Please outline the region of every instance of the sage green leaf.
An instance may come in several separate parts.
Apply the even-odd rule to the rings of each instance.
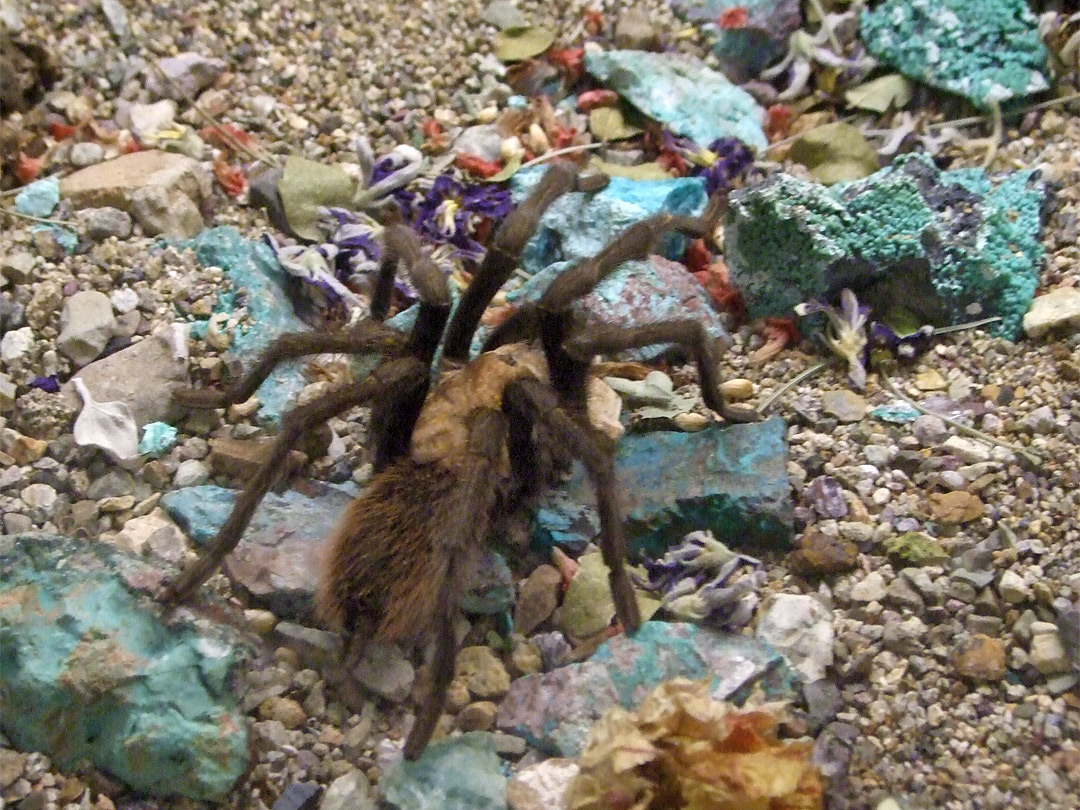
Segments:
[[[876,152],[855,126],[839,122],[818,127],[800,136],[791,146],[790,159],[807,167],[815,180],[827,185],[865,178],[879,169],[879,161]]]
[[[673,176],[657,162],[650,162],[629,166],[604,161],[594,157],[590,162],[590,168],[611,177],[623,177],[638,180],[660,180],[669,179]]]
[[[880,113],[884,113],[890,109],[901,109],[911,101],[913,90],[911,83],[900,74],[890,74],[865,83],[846,91],[845,100],[849,106],[855,107]]]
[[[287,159],[278,188],[287,221],[298,236],[313,241],[320,240],[325,236],[317,224],[319,207],[351,207],[356,182],[339,167],[326,165],[300,157],[292,156]]]
[[[500,171],[488,179],[489,182],[502,182],[510,179],[522,166],[522,159],[520,155],[514,155],[504,166]]]
[[[589,129],[594,136],[602,141],[619,140],[629,138],[642,133],[642,129],[627,122],[622,111],[616,107],[603,107],[592,110],[589,114]]]
[[[555,33],[542,27],[530,26],[522,27],[503,30],[496,35],[493,48],[495,56],[502,62],[511,62],[522,61],[536,56],[547,50],[555,41]]]
[[[609,568],[603,563],[601,553],[584,554],[578,561],[580,567],[571,581],[565,596],[562,611],[562,628],[571,639],[582,640],[598,634],[608,627],[615,615],[615,606],[611,596],[608,576]],[[660,600],[644,591],[634,590],[643,622],[647,621],[659,608]]]

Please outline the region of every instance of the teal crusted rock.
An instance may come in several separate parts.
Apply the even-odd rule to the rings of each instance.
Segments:
[[[887,0],[862,14],[861,36],[871,54],[911,78],[965,97],[980,107],[1044,91],[1049,85],[1046,76],[1047,51],[1038,34],[1038,22],[1025,0]]]
[[[712,529],[718,539],[738,548],[789,547],[792,542],[792,507],[786,470],[787,452],[784,423],[777,417],[759,423],[709,428],[696,433],[658,432],[624,436],[619,442],[616,458],[616,469],[630,548],[658,557],[692,530]],[[534,545],[542,548],[557,544],[579,547],[596,536],[599,526],[593,491],[580,465],[575,465],[570,481],[543,496],[533,516],[532,537]]]
[[[270,247],[262,242],[243,238],[234,227],[220,227],[206,230],[181,246],[193,248],[200,262],[205,266],[221,267],[236,289],[247,289],[246,305],[252,326],[238,328],[232,338],[229,355],[239,359],[245,370],[249,369],[274,339],[285,332],[307,331],[308,327],[296,316],[285,292],[286,274],[276,260]],[[284,412],[291,408],[305,383],[300,360],[280,364],[255,393],[260,402],[258,417],[264,424],[279,425]],[[192,335],[201,331],[193,327]]]
[[[880,317],[897,306],[927,325],[946,326],[997,315],[1003,320],[987,327],[988,331],[1015,340],[1036,288],[1043,251],[1040,235],[1045,187],[1034,170],[991,176],[979,168],[941,172],[927,156],[910,155],[861,181],[827,187],[780,174],[732,196],[725,229],[725,260],[753,318],[787,315],[798,302],[835,297],[847,286]]]
[[[752,148],[763,149],[767,146],[767,139],[762,128],[765,112],[749,94],[697,59],[686,55],[640,51],[598,51],[586,49],[585,68],[594,76],[647,115],[666,125],[675,133],[689,138],[703,147],[720,138],[735,137]]]
[[[140,793],[161,797],[185,797],[198,801],[222,801],[250,766],[247,723],[229,683],[242,652],[229,630],[201,619],[197,629],[174,618],[166,626],[161,611],[143,591],[160,586],[163,571],[140,557],[122,552],[105,543],[78,541],[48,534],[0,536],[0,729],[17,748],[44,752],[61,768],[72,771],[85,759]]]
[[[384,778],[381,783],[386,801],[398,810],[506,810],[506,778],[502,772],[493,734],[486,732],[471,732],[460,736],[432,742],[415,762],[400,761]]]

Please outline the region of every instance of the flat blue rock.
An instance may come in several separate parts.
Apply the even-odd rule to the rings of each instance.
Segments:
[[[31,183],[19,191],[15,198],[15,210],[24,215],[44,218],[49,216],[60,202],[60,185],[58,177],[49,177]]]
[[[644,113],[669,127],[675,133],[689,138],[702,147],[720,138],[735,137],[755,150],[767,147],[767,139],[762,128],[765,112],[750,95],[696,58],[680,54],[617,50],[585,53],[585,66],[589,73],[625,98]]]
[[[1047,51],[1038,34],[1038,21],[1024,0],[888,0],[862,12],[861,36],[871,54],[911,78],[965,97],[980,107],[1040,92],[1048,88],[1047,71]]]
[[[280,616],[300,623],[311,622],[313,615],[313,597],[317,581],[319,551],[335,527],[338,517],[352,498],[340,490],[312,483],[308,495],[291,489],[281,493],[269,493],[262,501],[240,543],[225,561],[226,573],[255,600]],[[175,490],[164,494],[160,504],[197,544],[208,545],[229,514],[236,497],[236,491],[211,485],[202,485]]]
[[[654,558],[663,554],[669,544],[696,530],[711,529],[721,542],[753,552],[764,547],[789,547],[792,542],[792,507],[786,470],[787,452],[784,422],[777,417],[756,424],[717,426],[695,433],[659,432],[625,435],[618,443],[616,469],[631,552],[643,551]],[[559,544],[579,547],[596,536],[599,526],[593,490],[579,465],[575,465],[569,481],[544,497],[533,515],[532,540],[539,548]]]
[[[658,684],[676,677],[710,680],[710,693],[717,699],[743,703],[757,685],[772,699],[793,699],[796,695],[796,678],[781,654],[766,644],[745,636],[731,635],[685,623],[671,623],[648,621],[632,637],[622,634],[604,643],[590,660],[515,680],[499,707],[495,722],[500,729],[523,737],[544,752],[573,758],[581,754],[591,726],[608,710],[618,706],[633,710]]]
[[[220,227],[206,230],[181,246],[193,248],[200,262],[205,266],[221,267],[236,289],[247,289],[246,304],[252,324],[249,328],[236,330],[227,356],[239,359],[246,372],[274,339],[286,332],[308,331],[308,327],[296,316],[285,292],[286,275],[268,245],[260,241],[244,239],[233,227]],[[291,408],[305,384],[301,361],[291,361],[280,364],[255,393],[261,402],[257,417],[265,424],[280,425],[282,414]]]
[[[827,187],[781,174],[732,195],[725,228],[725,261],[754,318],[787,315],[800,302],[835,298],[845,286],[854,290],[862,303],[870,304],[879,319],[900,306],[922,323],[940,327],[997,315],[1003,320],[987,327],[988,331],[1015,340],[1035,291],[1044,250],[1040,238],[1045,187],[1036,172],[1027,170],[992,176],[978,168],[941,172],[926,155],[905,156],[864,180]]]
[[[400,761],[381,781],[386,802],[400,810],[506,810],[506,778],[503,774],[493,735],[486,732],[471,732],[460,736],[432,742],[415,762]]]
[[[249,767],[247,723],[230,688],[230,677],[243,652],[226,630],[201,621],[198,629],[174,619],[167,625],[161,621],[161,610],[140,590],[158,586],[162,577],[159,567],[107,545],[41,534],[0,537],[0,729],[18,748],[46,752],[59,767],[70,771],[85,759],[138,792],[161,797],[184,797],[200,801],[222,801]]]

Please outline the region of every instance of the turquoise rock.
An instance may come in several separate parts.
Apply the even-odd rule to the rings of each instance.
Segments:
[[[31,233],[46,232],[50,233],[66,254],[73,254],[78,244],[78,237],[73,231],[67,228],[54,225],[41,224],[36,226],[31,229]]]
[[[993,176],[977,168],[940,172],[929,157],[909,154],[864,180],[827,187],[781,174],[732,195],[725,228],[725,261],[754,318],[787,315],[798,302],[834,298],[847,286],[880,317],[899,306],[925,324],[941,327],[990,316],[1003,318],[986,330],[1009,339],[1016,339],[1036,288],[1044,250],[1040,238],[1045,186],[1031,169]]]
[[[912,407],[902,402],[877,407],[869,412],[871,415],[880,420],[897,424],[905,424],[913,421],[921,415],[919,411]]]
[[[630,550],[657,557],[692,530],[710,529],[722,543],[742,549],[759,550],[764,547],[791,547],[793,512],[786,470],[787,452],[784,422],[778,417],[754,424],[718,426],[694,433],[658,432],[625,435],[618,443],[616,471]],[[580,465],[575,464],[568,482],[543,497],[533,515],[531,533],[534,546],[547,549],[556,544],[579,547],[596,536],[599,529],[593,490]]]
[[[888,0],[862,12],[861,37],[872,55],[909,77],[962,96],[984,109],[991,103],[1034,94],[1047,89],[1047,51],[1038,34],[1038,21],[1024,0]]]
[[[17,748],[45,752],[59,768],[71,771],[86,759],[139,793],[204,801],[222,801],[250,767],[247,724],[229,684],[234,669],[246,653],[228,629],[201,618],[197,627],[174,616],[165,625],[161,611],[144,591],[161,586],[160,566],[101,542],[87,543],[45,533],[0,537],[0,728]]]
[[[720,138],[735,137],[754,149],[765,149],[768,143],[762,127],[766,113],[750,95],[696,58],[681,54],[615,50],[611,51],[587,51],[584,60],[587,71],[624,97],[645,114],[664,124],[674,132],[705,147]]]
[[[48,217],[60,202],[60,188],[59,177],[49,177],[31,183],[19,191],[15,198],[15,208],[17,212],[25,215],[37,217]]]
[[[381,780],[385,801],[400,810],[506,810],[506,778],[502,773],[494,736],[487,732],[472,732],[430,743],[421,756],[415,762],[401,761]]]
[[[645,218],[665,212],[695,217],[703,211],[707,200],[704,178],[692,177],[663,180],[636,180],[614,177],[604,190],[594,193],[573,192],[563,195],[550,206],[541,219],[536,232],[523,251],[520,265],[529,274],[536,274],[557,262],[575,263],[593,257],[625,230]],[[516,205],[526,198],[545,172],[542,167],[516,173],[511,182],[512,198]],[[685,240],[673,235],[658,246],[656,251],[670,259],[679,259],[685,248]]]
[[[497,709],[496,727],[524,738],[545,753],[573,758],[581,754],[592,725],[611,708],[635,709],[658,684],[674,678],[709,679],[712,697],[742,704],[758,686],[770,700],[795,699],[798,680],[783,656],[769,645],[749,637],[727,634],[690,624],[653,621],[644,623],[632,637],[623,633],[605,642],[588,661],[517,679]]]
[[[700,29],[712,42],[712,49],[718,58],[725,75],[737,82],[752,78],[784,54],[788,46],[789,37],[799,28],[802,19],[799,0],[669,0],[669,3],[679,16],[691,22],[701,24]],[[746,25],[740,28],[722,29],[715,23],[722,11],[740,7],[745,10],[747,17]]]
[[[626,229],[647,217],[666,212],[696,217],[708,202],[702,177],[652,181],[612,178],[607,188],[595,194],[569,193],[557,200],[543,216],[536,233],[522,252],[522,268],[533,276],[522,285],[507,292],[506,299],[511,304],[538,299],[556,277],[578,263],[596,255]],[[574,306],[592,323],[631,326],[668,318],[693,317],[701,321],[715,339],[726,341],[730,338],[706,291],[684,266],[657,257],[625,263]],[[531,170],[517,173],[510,184],[515,201],[524,200],[544,171]],[[673,260],[683,256],[687,242],[684,238],[672,233],[656,245],[656,253]],[[624,353],[626,359],[651,360],[666,353],[670,347],[661,345]],[[473,348],[478,349],[490,330],[480,329]]]
[[[266,495],[258,507],[239,545],[226,559],[224,565],[229,576],[254,601],[279,616],[302,624],[312,622],[314,614],[313,599],[317,581],[317,551],[335,528],[339,516],[352,498],[340,490],[314,482],[301,482],[307,494],[292,489]],[[210,484],[173,490],[162,495],[161,505],[172,518],[196,543],[205,546],[212,540],[232,509],[237,492]]]
[[[296,316],[285,291],[287,275],[278,263],[268,245],[261,241],[244,239],[233,227],[217,227],[203,232],[181,246],[193,248],[203,266],[217,266],[222,268],[234,287],[247,289],[246,303],[252,324],[248,329],[237,329],[226,357],[239,359],[245,370],[249,370],[273,340],[280,335],[289,332],[308,331],[308,327]],[[257,418],[265,425],[280,426],[282,415],[292,407],[305,384],[302,360],[283,362],[258,389],[255,395],[261,400]]]
[[[143,434],[138,446],[138,452],[149,456],[156,459],[167,452],[176,444],[177,436],[177,429],[165,422],[151,422],[143,426]]]
[[[225,558],[224,567],[231,579],[254,602],[271,610],[280,618],[304,624],[314,621],[314,594],[317,586],[319,549],[336,527],[338,519],[356,493],[314,481],[299,481],[296,488],[266,495],[257,509],[237,548]],[[228,516],[236,499],[236,491],[212,485],[200,485],[173,490],[162,495],[161,506],[195,543],[205,547],[209,545]],[[463,609],[473,614],[502,615],[511,609],[515,594],[515,581],[504,557],[495,551],[485,550],[470,590],[462,600]]]

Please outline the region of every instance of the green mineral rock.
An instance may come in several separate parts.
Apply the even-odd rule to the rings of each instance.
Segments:
[[[1049,88],[1046,76],[1047,51],[1038,34],[1038,21],[1023,0],[889,0],[862,14],[861,36],[871,54],[910,78],[961,95],[984,109],[992,103],[1033,94]]]
[[[1003,318],[987,330],[1015,340],[1036,288],[1043,251],[1040,235],[1045,187],[1032,169],[992,176],[980,169],[940,171],[928,156],[906,155],[864,180],[827,187],[780,174],[733,195],[725,226],[725,260],[748,305],[750,318],[787,315],[801,301],[831,299],[848,286],[881,317],[896,309],[919,322],[939,327],[991,316]]]
[[[17,748],[45,752],[62,770],[73,770],[85,759],[138,792],[159,797],[185,797],[199,801],[222,801],[250,766],[247,723],[229,684],[242,650],[228,630],[202,621],[199,628],[175,620],[166,625],[161,611],[142,590],[161,586],[160,567],[103,543],[78,541],[47,534],[0,536],[0,730]]]
[[[942,563],[949,559],[949,554],[938,541],[921,532],[907,532],[900,535],[886,539],[883,544],[889,556],[908,566],[918,567]]]

